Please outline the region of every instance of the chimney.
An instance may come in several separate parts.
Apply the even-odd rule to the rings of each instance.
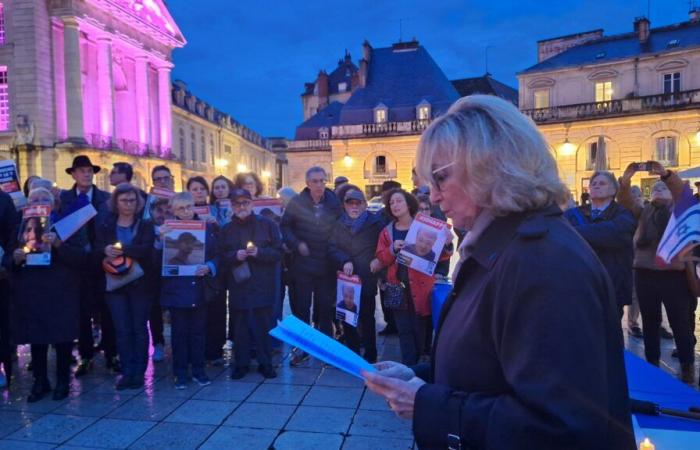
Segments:
[[[645,17],[637,17],[634,21],[634,30],[638,37],[640,43],[643,44],[647,43],[650,33],[650,21]]]
[[[363,43],[363,59],[367,62],[371,61],[371,56],[372,48],[368,41],[366,39]]]
[[[693,23],[696,23],[700,22],[700,7],[694,7],[690,9],[689,14],[689,21]]]
[[[358,73],[359,83],[358,83],[361,88],[365,87],[367,83],[368,73],[368,61],[364,58],[360,60],[359,65],[359,69]]]
[[[319,106],[326,105],[329,93],[329,89],[328,76],[325,71],[320,71],[316,81],[317,87],[317,91],[319,99]]]

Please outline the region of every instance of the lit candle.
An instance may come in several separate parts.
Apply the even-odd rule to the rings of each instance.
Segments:
[[[122,249],[122,245],[121,242],[117,242],[112,246],[116,249],[120,250]]]
[[[649,438],[645,438],[640,444],[639,450],[655,450],[655,446],[650,442]]]
[[[52,185],[54,188],[58,187],[58,185],[55,181]]]
[[[28,253],[27,254],[31,252],[31,248],[27,246],[24,246],[23,249],[24,253]]]
[[[252,241],[249,241],[246,246],[247,249],[250,249],[254,247],[254,245]]]

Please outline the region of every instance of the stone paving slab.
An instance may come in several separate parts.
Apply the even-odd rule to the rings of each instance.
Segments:
[[[296,409],[296,405],[285,405],[245,402],[232,414],[225,420],[224,425],[248,428],[261,428],[277,430],[281,430],[288,421]]]
[[[364,388],[317,386],[313,386],[309,391],[303,400],[302,405],[309,406],[323,406],[327,407],[356,409],[364,391]]]
[[[231,402],[200,400],[187,400],[165,419],[166,422],[176,422],[189,424],[220,425],[235,409],[239,403]]]
[[[153,422],[143,421],[113,419],[105,418],[91,425],[67,442],[67,445],[82,447],[105,448],[121,449],[127,447],[155,425]]]
[[[339,434],[311,433],[306,432],[290,431],[281,434],[274,442],[274,450],[297,450],[301,448],[305,450],[333,450],[340,449],[343,441],[343,436]]]
[[[52,414],[63,414],[79,416],[96,417],[102,417],[124,404],[128,399],[121,395],[116,393],[112,394],[105,394],[90,392],[80,395],[73,392],[71,396],[66,403],[54,410]]]
[[[175,397],[151,397],[143,395],[130,400],[112,412],[108,416],[112,418],[139,420],[161,421],[181,405],[186,400]]]
[[[227,448],[234,448],[237,450],[268,450],[278,433],[272,430],[247,428],[225,427],[220,427],[200,448],[203,450],[217,450]],[[304,444],[297,443],[297,449],[306,448]],[[274,447],[278,449],[281,447]]]
[[[263,384],[258,387],[248,399],[248,400],[252,402],[277,404],[292,405],[298,405],[309,390],[309,386],[277,384]]]
[[[287,425],[284,429],[298,431],[309,431],[323,433],[347,433],[351,423],[355,411],[351,409],[322,407],[318,406],[299,406]]]
[[[235,383],[226,378],[215,380],[211,385],[204,387],[193,395],[194,399],[218,401],[234,401],[238,402],[247,398],[259,385],[255,383],[251,383],[239,382]]]
[[[413,448],[413,440],[409,439],[396,439],[396,438],[356,436],[352,435],[345,439],[342,449],[345,450],[364,450],[371,449],[394,450],[409,450]]]
[[[89,426],[97,420],[96,418],[47,414],[32,422],[23,428],[10,435],[9,439],[32,441],[46,443],[62,444]]]
[[[4,437],[32,423],[32,422],[40,417],[39,415],[27,413],[23,413],[18,411],[0,411],[0,438]]]
[[[163,422],[156,425],[152,428],[128,448],[132,449],[147,450],[173,449],[182,450],[196,449],[215,432],[216,427],[211,425],[191,424],[184,426],[180,423],[173,423]],[[232,442],[229,442],[227,447],[231,447]]]

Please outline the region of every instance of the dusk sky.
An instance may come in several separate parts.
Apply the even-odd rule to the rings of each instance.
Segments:
[[[462,0],[412,1],[351,0],[340,2],[332,0],[275,1],[259,0],[168,0],[167,5],[188,42],[184,48],[175,51],[173,79],[184,80],[194,94],[265,136],[293,137],[295,127],[303,120],[300,97],[305,82],[313,82],[320,69],[333,70],[347,48],[356,64],[365,38],[374,48],[386,47],[399,40],[401,20],[404,41],[416,37],[429,52],[450,79],[480,76],[485,72],[485,51],[488,45],[488,69],[493,77],[517,88],[515,73],[536,63],[536,40],[601,28],[606,35],[631,31],[634,17],[647,14],[647,0],[594,0],[482,1]],[[687,20],[688,0],[651,0],[651,25],[655,27]]]

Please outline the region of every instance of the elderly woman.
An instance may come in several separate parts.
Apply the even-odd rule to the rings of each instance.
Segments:
[[[27,265],[27,252],[21,245],[6,252],[3,261],[4,265],[11,275],[14,289],[11,306],[12,316],[11,326],[15,344],[31,344],[31,349],[34,383],[27,401],[31,403],[41,400],[52,389],[47,374],[47,354],[49,345],[53,345],[56,350],[56,383],[53,393],[53,400],[61,400],[67,397],[69,392],[71,355],[72,346],[79,333],[80,279],[84,267],[88,261],[87,245],[86,237],[77,233],[63,243],[54,232],[44,232],[41,237],[43,243],[50,245],[51,257],[51,265]],[[54,205],[54,198],[50,191],[44,188],[36,188],[29,192],[28,201],[29,205]]]
[[[548,145],[533,123],[511,104],[495,96],[479,96],[461,98],[425,130],[419,145],[417,171],[423,179],[431,180],[431,200],[439,205],[455,226],[469,230],[462,243],[454,288],[443,309],[433,351],[433,363],[410,368],[391,361],[377,364],[378,373],[363,373],[369,388],[384,397],[397,414],[412,421],[418,448],[559,449],[565,448],[634,449],[623,356],[623,343],[612,286],[598,258],[562,217],[558,204],[564,201],[566,189],[560,180]]]
[[[661,177],[653,186],[651,194],[651,202],[645,206],[640,206],[631,194],[630,181],[636,170],[636,165],[629,165],[620,180],[621,184],[619,199],[621,204],[629,208],[639,219],[639,225],[634,236],[634,274],[635,286],[642,318],[645,356],[648,362],[658,366],[660,355],[660,328],[662,317],[662,304],[665,308],[675,341],[681,366],[681,378],[685,383],[694,384],[695,380],[694,357],[694,337],[688,317],[693,313],[697,300],[690,289],[685,271],[685,263],[677,258],[668,265],[659,265],[656,260],[656,251],[672,213],[674,198],[679,197],[683,189],[683,182],[680,177],[657,162],[650,161],[650,174]]]
[[[109,200],[110,214],[103,219],[96,228],[96,242],[94,252],[95,261],[106,265],[123,263],[124,258],[128,258],[144,272],[156,270],[151,266],[155,236],[153,223],[141,219],[145,201],[137,188],[128,183],[122,183],[116,187]],[[105,294],[105,298],[110,311],[115,329],[117,348],[122,366],[122,375],[116,385],[117,390],[142,388],[144,382],[144,375],[147,367],[149,341],[147,323],[152,302],[150,288],[152,284],[148,282],[148,277],[143,276]]]
[[[636,220],[630,211],[615,202],[615,197],[619,188],[618,180],[609,172],[595,172],[591,178],[589,186],[590,194],[590,204],[567,210],[565,216],[576,230],[588,243],[593,249],[605,267],[614,285],[618,310],[618,315],[622,318],[624,305],[632,304],[632,266],[633,254],[632,241],[636,226]]]

